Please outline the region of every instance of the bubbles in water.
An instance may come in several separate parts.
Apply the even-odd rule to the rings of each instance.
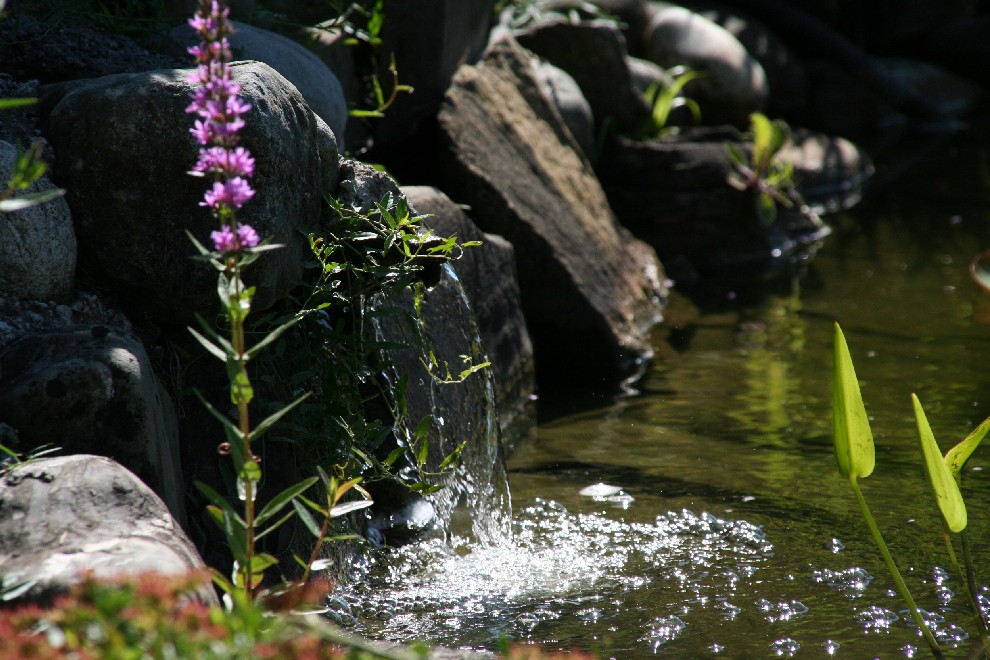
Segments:
[[[858,567],[853,567],[840,571],[834,571],[830,569],[813,570],[812,575],[812,580],[817,583],[823,583],[844,593],[849,596],[854,597],[862,595],[871,582],[873,578],[866,570]]]
[[[774,603],[765,599],[760,599],[756,604],[759,609],[764,612],[764,616],[769,623],[777,622],[788,621],[807,613],[808,609],[803,603],[795,600],[788,602],[782,602]]]
[[[648,643],[654,653],[662,646],[679,637],[687,625],[683,620],[676,616],[667,616],[669,617],[657,618],[651,623],[645,635],[639,639]]]
[[[840,540],[836,538],[832,538],[830,541],[829,548],[833,554],[837,554],[846,548]]]
[[[899,620],[899,616],[891,610],[872,605],[857,613],[856,618],[863,624],[864,628],[867,633],[888,633],[892,624]]]
[[[793,657],[801,648],[800,644],[791,638],[784,638],[774,641],[770,646],[771,651],[775,656],[789,657]]]
[[[836,655],[841,645],[837,642],[833,640],[826,640],[826,642],[822,645],[827,655],[832,656]]]

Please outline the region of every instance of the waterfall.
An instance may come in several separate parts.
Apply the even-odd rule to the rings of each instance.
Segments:
[[[453,267],[446,264],[439,285],[425,293],[420,305],[421,331],[426,341],[425,349],[432,351],[437,363],[430,374],[423,361],[422,351],[416,349],[416,333],[407,314],[389,313],[396,308],[411,312],[415,309],[412,296],[407,290],[397,297],[375,300],[370,314],[377,340],[385,344],[405,344],[409,349],[388,349],[397,374],[409,377],[405,395],[408,414],[404,427],[398,435],[408,437],[424,415],[432,415],[433,421],[427,435],[429,446],[428,471],[435,472],[445,457],[464,442],[457,468],[440,479],[445,488],[426,496],[435,511],[436,520],[448,538],[464,537],[485,545],[498,545],[510,537],[511,507],[492,371],[489,367],[475,372],[459,383],[442,382],[448,368],[455,379],[463,369],[487,361],[476,321],[467,297]]]

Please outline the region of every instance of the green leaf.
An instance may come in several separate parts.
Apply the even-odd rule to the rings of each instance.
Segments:
[[[235,363],[228,363],[229,367],[231,402],[236,405],[245,404],[249,404],[253,398],[254,391],[251,385],[250,380],[245,370],[237,368]]]
[[[249,442],[253,442],[259,438],[283,417],[289,412],[309,397],[312,392],[306,392],[289,404],[265,419],[252,430],[249,436]]]
[[[442,470],[452,465],[459,460],[459,458],[463,450],[467,443],[466,439],[450,454],[443,460],[439,466],[439,469]]]
[[[961,471],[967,461],[971,455],[980,444],[990,429],[990,418],[987,418],[962,441],[946,453],[944,459],[950,472],[953,476],[957,484],[960,483]]]
[[[0,110],[12,109],[31,105],[37,103],[39,99],[34,97],[29,97],[27,98],[14,98],[0,99]],[[0,1],[0,10],[3,10],[3,3]]]
[[[199,390],[193,390],[193,392],[209,413],[223,425],[224,434],[229,442],[233,445],[241,440],[241,431],[233,421],[228,417],[218,410],[201,394]]]
[[[274,497],[257,515],[255,520],[257,524],[261,524],[274,515],[287,505],[299,495],[307,490],[318,481],[318,477],[310,477],[294,485],[287,488]]]
[[[374,501],[362,499],[363,500],[355,500],[334,506],[330,511],[330,517],[333,518],[342,516],[355,511],[367,508],[373,505]]]
[[[64,188],[20,195],[13,198],[0,201],[0,212],[9,213],[18,211],[38,205],[39,205],[65,194]]]
[[[315,538],[319,538],[321,533],[321,529],[309,511],[297,500],[292,500],[292,505],[296,513],[313,536]]]
[[[401,446],[392,450],[388,455],[381,463],[387,467],[391,467],[399,457],[401,457],[405,452],[405,448]]]
[[[247,358],[253,358],[262,350],[276,340],[283,334],[294,326],[300,321],[302,317],[296,317],[281,325],[248,350],[246,352]]]
[[[227,500],[211,487],[205,483],[200,481],[196,481],[195,485],[200,492],[208,498],[208,500],[225,513],[229,513],[240,526],[245,527],[246,523],[243,520],[236,512],[231,504]]]
[[[201,345],[210,353],[225,363],[230,358],[235,356],[227,353],[200,333],[191,327],[187,329]]]
[[[270,533],[276,530],[295,515],[295,511],[289,511],[282,517],[261,531],[255,533],[255,541],[259,540]]]
[[[958,533],[967,527],[967,514],[965,504],[956,482],[946,462],[943,458],[920,402],[915,394],[911,394],[927,476],[944,521],[950,531]]]
[[[872,433],[863,401],[859,384],[847,344],[839,324],[835,323],[834,339],[833,394],[833,436],[835,453],[840,474],[847,478],[865,478],[872,473],[875,463],[875,451]]]

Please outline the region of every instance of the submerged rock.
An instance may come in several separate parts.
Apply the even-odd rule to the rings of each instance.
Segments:
[[[495,46],[481,66],[464,66],[456,75],[439,118],[445,146],[445,191],[456,201],[470,204],[473,219],[483,230],[504,236],[515,247],[523,308],[535,346],[538,374],[547,380],[589,381],[605,376],[629,375],[650,351],[646,329],[660,319],[663,275],[654,252],[618,225],[596,177],[560,117],[542,94],[532,68],[533,56],[512,41]]]
[[[5,588],[23,588],[17,599],[43,601],[62,593],[88,575],[98,579],[110,579],[151,572],[167,575],[181,575],[203,567],[203,563],[193,546],[161,500],[139,479],[111,459],[86,454],[34,460],[11,468],[0,475],[0,574]],[[217,602],[212,589],[205,589],[199,596],[208,602]]]

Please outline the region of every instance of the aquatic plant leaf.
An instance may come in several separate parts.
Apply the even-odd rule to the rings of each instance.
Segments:
[[[309,477],[294,485],[287,488],[274,497],[257,515],[255,519],[255,522],[258,526],[277,513],[299,495],[307,490],[318,481],[318,477]]]
[[[875,463],[875,451],[873,437],[856,374],[846,341],[839,324],[835,323],[834,340],[833,391],[833,438],[836,457],[840,473],[844,477],[865,478],[872,473]]]
[[[961,470],[969,458],[979,445],[990,430],[990,417],[988,417],[962,441],[946,453],[944,460],[950,472],[958,485],[960,482]]]
[[[912,401],[924,459],[925,471],[945,523],[950,531],[957,533],[965,529],[967,525],[967,511],[959,488],[949,468],[940,451],[921,404],[916,395],[912,394]]]

